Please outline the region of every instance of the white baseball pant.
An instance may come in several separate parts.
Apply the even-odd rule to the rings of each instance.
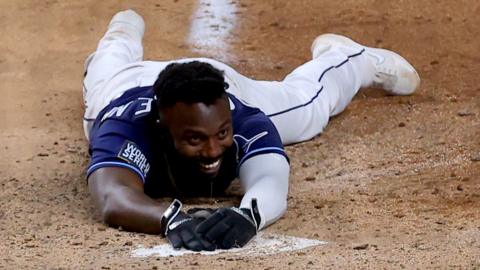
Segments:
[[[296,143],[307,140],[322,132],[331,117],[343,111],[360,88],[371,85],[374,74],[374,69],[366,56],[356,49],[340,46],[333,46],[318,57],[307,62],[294,70],[281,81],[263,81],[250,79],[242,75],[226,64],[208,58],[190,58],[171,61],[142,61],[143,57],[142,40],[145,26],[142,18],[133,12],[120,12],[112,18],[107,31],[99,43],[96,51],[87,58],[85,65],[86,74],[83,91],[85,104],[84,127],[87,139],[93,121],[100,111],[114,99],[120,96],[127,90],[135,87],[153,85],[158,75],[169,63],[176,62],[203,61],[211,64],[218,69],[224,71],[226,82],[231,86],[226,90],[252,106],[257,107],[270,117],[277,129],[284,144]]]

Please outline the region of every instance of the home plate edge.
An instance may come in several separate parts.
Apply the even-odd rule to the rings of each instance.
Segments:
[[[181,256],[190,254],[213,255],[227,253],[235,255],[248,256],[260,256],[271,255],[284,252],[290,252],[327,244],[326,241],[289,236],[277,234],[259,233],[252,241],[242,248],[236,248],[225,250],[206,251],[196,252],[184,249],[176,250],[172,248],[170,244],[164,244],[148,248],[144,247],[140,245],[130,253],[132,257],[150,257],[148,256],[162,257]]]

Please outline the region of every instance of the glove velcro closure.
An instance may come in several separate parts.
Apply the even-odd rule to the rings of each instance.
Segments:
[[[240,208],[232,207],[231,209],[243,217],[255,226],[255,227],[258,232],[258,225],[256,221],[253,217],[252,212],[252,210],[247,208]]]
[[[257,231],[258,231],[261,224],[261,218],[258,207],[257,200],[258,199],[254,198],[251,201],[251,207],[249,208],[240,208],[240,210],[245,214],[243,215],[242,215],[250,221],[255,225]],[[240,214],[242,214],[237,211],[236,212]],[[248,218],[246,217],[244,216],[248,216]]]
[[[175,199],[170,205],[164,213],[162,218],[161,221],[161,231],[165,237],[167,235],[169,228],[170,225],[173,221],[181,212],[182,206],[183,206],[181,202],[179,200]]]
[[[169,230],[170,231],[173,230],[182,224],[189,221],[193,219],[194,218],[186,218],[178,221],[172,222],[170,222],[172,223],[168,225],[167,230],[165,235],[167,235]]]

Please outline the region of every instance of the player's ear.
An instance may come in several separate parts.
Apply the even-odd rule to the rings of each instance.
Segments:
[[[164,119],[164,115],[161,109],[159,109],[157,101],[157,97],[158,96],[154,95],[155,104],[157,105],[156,108],[158,113],[158,117],[155,121],[157,126],[163,129],[167,128],[166,127]]]
[[[164,115],[162,111],[160,110],[158,110],[158,117],[156,121],[157,126],[163,129],[166,129],[166,124]]]
[[[169,138],[171,137],[166,123],[164,119],[164,116],[160,110],[158,110],[158,118],[155,120],[157,128],[158,135],[160,139],[160,141],[165,142],[170,141]]]

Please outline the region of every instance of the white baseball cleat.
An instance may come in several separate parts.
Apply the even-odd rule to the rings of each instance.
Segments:
[[[139,14],[134,11],[130,9],[129,10],[121,11],[115,14],[111,20],[109,24],[109,29],[116,27],[116,26],[121,27],[121,25],[128,27],[132,27],[137,31],[141,38],[142,37],[143,37],[145,29],[145,24],[143,19]],[[127,32],[130,32],[124,28],[123,30]]]
[[[375,68],[375,73],[371,87],[379,88],[383,89],[392,94],[399,95],[410,95],[417,89],[420,83],[420,77],[412,65],[400,55],[392,51],[384,49],[367,47],[357,43],[350,39],[344,36],[333,34],[324,34],[317,37],[313,43],[311,48],[313,59],[317,58],[323,53],[330,49],[332,45],[339,45],[352,48],[358,48],[359,52],[364,48],[366,54],[371,61]]]
[[[106,36],[119,35],[128,35],[130,38],[142,40],[145,30],[145,23],[142,17],[137,13],[130,9],[129,10],[121,11],[115,14],[112,18],[109,24],[108,29],[104,37],[105,38],[109,38]],[[90,63],[93,59],[96,53],[94,52],[87,57],[84,64],[84,76],[86,76],[86,72]]]

